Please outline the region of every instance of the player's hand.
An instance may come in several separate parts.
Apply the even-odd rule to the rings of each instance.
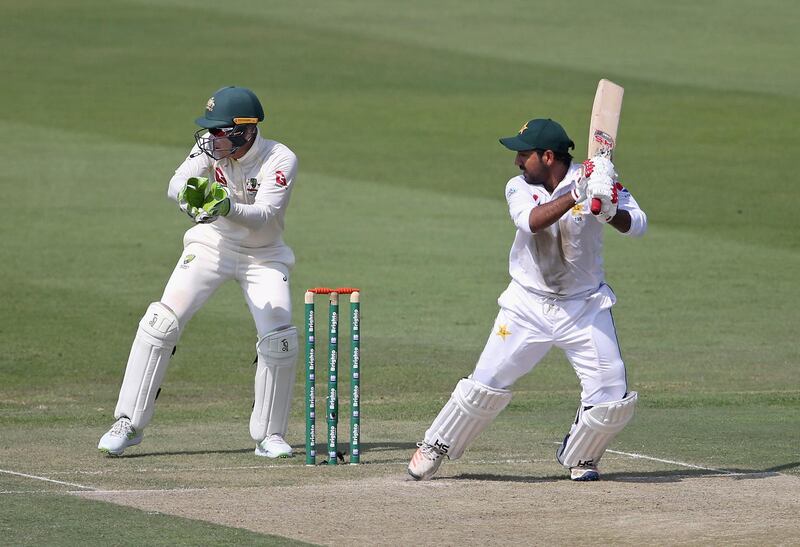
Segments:
[[[597,199],[601,202],[601,208],[595,215],[598,220],[602,222],[609,222],[616,213],[618,200],[617,186],[615,180],[609,176],[595,171],[588,181],[587,190],[588,195],[592,200]]]
[[[219,218],[218,215],[212,215],[201,209],[196,209],[195,217],[192,217],[195,223],[200,224],[207,224],[213,222]]]
[[[194,217],[196,223],[204,224],[213,222],[221,216],[226,216],[230,211],[230,201],[228,189],[216,182],[213,182],[210,187],[204,202]]]
[[[210,190],[209,180],[204,177],[190,177],[183,188],[178,192],[178,202],[180,209],[186,213],[191,218],[195,220],[198,213],[200,212]]]
[[[598,155],[583,162],[584,168],[584,173],[587,178],[594,174],[602,174],[607,175],[614,179],[618,178],[618,175],[613,164],[609,158],[602,155]]]
[[[602,205],[601,210],[595,217],[599,222],[604,223],[609,223],[616,214],[617,210],[617,200],[613,201],[601,201]]]
[[[208,194],[201,208],[210,215],[215,216],[226,216],[230,211],[230,203],[229,192],[226,187],[223,186],[217,182],[212,183]]]
[[[587,199],[587,187],[589,176],[593,170],[593,166],[590,160],[586,160],[583,164],[583,168],[581,173],[573,183],[573,187],[571,191],[571,195],[576,204],[581,203]]]

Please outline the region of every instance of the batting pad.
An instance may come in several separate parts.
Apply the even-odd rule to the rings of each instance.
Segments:
[[[616,436],[628,423],[632,419],[638,397],[637,392],[631,392],[619,401],[599,404],[586,409],[581,408],[574,425],[557,452],[557,460],[566,467],[577,467],[596,466],[600,460],[607,447]]]
[[[254,384],[255,401],[250,421],[250,435],[258,443],[273,433],[285,436],[288,425],[290,407],[295,377],[295,365],[298,352],[297,329],[293,326],[268,333],[257,342],[258,361]]]
[[[451,459],[458,459],[467,447],[494,419],[510,402],[512,395],[509,390],[492,388],[470,378],[463,378],[457,384],[450,398],[425,434],[425,442],[432,445]]]
[[[115,419],[126,415],[137,430],[144,428],[152,418],[154,410],[154,401],[165,374],[168,363],[180,336],[178,320],[173,311],[158,301],[150,304],[139,325],[130,353],[117,405],[114,412]]]

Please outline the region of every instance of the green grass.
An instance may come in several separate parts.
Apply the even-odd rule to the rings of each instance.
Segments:
[[[13,496],[14,512],[8,511],[8,504],[4,503],[0,515],[0,531],[5,545],[77,545],[97,546],[118,545],[177,545],[181,546],[239,544],[266,546],[300,546],[309,544],[278,537],[255,533],[245,530],[214,525],[200,521],[186,519],[121,507],[102,502],[75,499],[69,496],[57,495],[30,494]],[[102,524],[92,527],[90,532],[87,528],[87,522]]]
[[[365,440],[382,466],[404,459],[460,376],[473,368],[496,312],[496,297],[507,284],[507,254],[514,234],[501,193],[515,171],[511,155],[496,142],[532,117],[550,116],[562,122],[583,152],[592,95],[599,76],[626,86],[617,165],[650,219],[650,231],[643,240],[606,237],[608,279],[620,298],[614,312],[631,385],[641,393],[641,411],[616,448],[713,467],[798,473],[797,435],[800,351],[795,339],[800,310],[795,279],[800,268],[800,222],[795,212],[796,129],[800,124],[800,77],[794,67],[800,9],[792,1],[672,2],[668,5],[620,0],[602,6],[586,1],[547,7],[521,2],[463,3],[316,2],[278,5],[246,0],[228,8],[209,1],[54,2],[45,0],[0,7],[0,68],[5,76],[0,95],[0,129],[6,140],[0,182],[4,195],[0,255],[0,468],[35,474],[74,473],[74,465],[104,473],[113,464],[94,455],[94,443],[108,425],[135,325],[148,303],[158,298],[180,252],[185,219],[165,196],[167,180],[190,146],[194,120],[215,88],[234,83],[253,88],[266,103],[266,134],[288,144],[300,157],[300,172],[287,219],[286,239],[299,257],[292,279],[296,318],[306,286],[349,284],[363,287]],[[173,462],[181,450],[192,452],[182,465],[253,465],[247,433],[255,332],[238,288],[228,284],[192,319],[170,368],[154,423],[142,448],[158,464]],[[515,399],[491,436],[511,453],[528,450],[546,457],[568,424],[577,400],[577,380],[563,357],[554,352],[516,386]],[[47,522],[66,540],[100,530],[118,518],[138,520],[139,512],[71,498],[20,494],[3,497],[3,531],[13,529],[12,543],[48,543],[33,505],[56,505]],[[148,514],[148,528],[183,535],[198,523]],[[254,543],[256,537],[221,528],[212,543]],[[42,485],[0,474],[0,490],[30,490]],[[149,480],[179,487],[200,479],[164,472]],[[29,457],[47,450],[50,437],[65,443],[65,452],[38,460]],[[105,473],[99,487],[132,487],[126,479]],[[300,405],[294,405],[292,442],[301,445]],[[510,444],[520,426],[533,432],[521,449]],[[246,478],[224,474],[217,481],[246,485]],[[289,475],[285,480],[320,480],[319,475]],[[382,473],[380,464],[362,473]]]

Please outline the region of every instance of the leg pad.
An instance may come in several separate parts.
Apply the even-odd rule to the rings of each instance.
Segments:
[[[637,392],[630,392],[622,400],[599,404],[588,408],[581,407],[578,412],[577,418],[570,431],[557,451],[557,460],[566,467],[582,467],[597,466],[608,445],[626,425],[632,419],[638,397]]]
[[[492,388],[470,378],[464,378],[459,381],[450,398],[425,434],[425,442],[434,446],[441,452],[447,454],[450,459],[460,458],[466,448],[494,419],[510,402],[512,395],[509,390]]]
[[[254,384],[255,401],[250,421],[250,435],[257,443],[274,433],[285,437],[287,428],[295,378],[295,367],[298,350],[298,340],[296,327],[292,326],[269,333],[257,342],[257,367]]]
[[[164,377],[170,357],[173,353],[180,335],[178,320],[170,308],[159,302],[150,304],[140,323],[132,345],[117,405],[114,414],[116,419],[127,415],[135,429],[140,430],[151,421],[154,410],[154,402]]]

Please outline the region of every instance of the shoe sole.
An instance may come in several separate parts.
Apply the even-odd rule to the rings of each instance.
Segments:
[[[570,479],[576,482],[581,482],[598,481],[600,477],[599,478],[599,473],[595,472],[588,472],[580,477]]]
[[[410,476],[415,480],[418,481],[422,481],[424,477],[420,476],[419,476],[412,472],[410,468],[408,468],[407,471]]]
[[[102,447],[98,447],[99,452],[107,456],[112,457],[121,457],[123,454],[125,449],[134,446],[139,445],[142,441],[143,437],[140,437],[124,447],[118,452],[114,452],[107,448]]]
[[[264,451],[257,448],[254,453],[257,456],[262,457],[266,457],[272,459],[286,459],[294,457],[294,453],[282,453],[276,454]]]

